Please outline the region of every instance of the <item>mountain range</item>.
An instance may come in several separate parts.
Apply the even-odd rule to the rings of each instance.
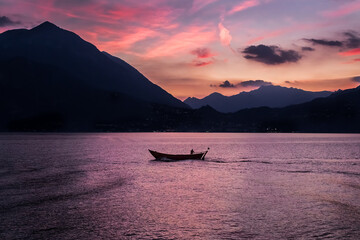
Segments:
[[[166,111],[162,112],[162,118],[170,120],[166,122],[163,119],[162,123],[169,128],[178,131],[198,131],[221,132],[301,132],[316,133],[320,132],[325,133],[360,133],[360,86],[356,88],[345,90],[339,90],[327,97],[321,98],[317,98],[309,102],[289,106],[281,108],[260,107],[258,108],[244,109],[234,113],[221,113],[209,106],[202,107],[195,110],[185,110],[180,113],[173,111]],[[181,122],[175,119],[181,114]]]
[[[233,112],[248,108],[263,107],[261,106],[270,107],[283,107],[295,104],[298,104],[310,101],[316,98],[329,96],[332,93],[327,91],[317,92],[312,92],[294,88],[289,88],[278,86],[271,85],[267,86],[262,86],[255,90],[248,92],[242,92],[236,95],[230,96],[228,97],[216,92],[204,98],[200,99],[192,97],[193,98],[187,98],[184,102],[194,109],[196,109],[208,105],[220,112],[226,113]]]
[[[137,70],[124,61],[105,52],[101,52],[93,45],[83,40],[76,34],[60,28],[48,21],[30,30],[23,29],[11,30],[0,34],[0,131],[167,131],[258,132],[278,131],[283,132],[360,132],[360,87],[333,93],[326,92],[310,93],[297,89],[290,89],[277,86],[269,86],[247,93],[240,93],[239,99],[248,99],[245,105],[242,100],[238,106],[248,108],[231,113],[223,113],[207,105],[195,110],[151,82]],[[282,107],[285,105],[302,102],[308,102]],[[219,110],[226,112],[234,111],[234,109]],[[252,108],[252,106],[268,106]],[[304,100],[307,96],[311,101]]]

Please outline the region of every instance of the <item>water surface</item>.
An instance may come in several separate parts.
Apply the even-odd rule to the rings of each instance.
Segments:
[[[244,238],[265,239],[288,238],[338,238],[357,239],[360,233],[360,135],[350,134],[270,134],[192,133],[101,133],[93,134],[0,134],[0,239],[239,239]],[[205,161],[193,160],[174,162],[155,162],[147,149],[175,153],[188,153],[191,149],[202,151],[211,147]]]

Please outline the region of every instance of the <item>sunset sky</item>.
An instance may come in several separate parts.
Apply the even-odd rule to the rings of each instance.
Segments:
[[[123,59],[135,67],[154,83],[160,86],[175,96],[183,100],[187,97],[203,97],[215,91],[227,95],[231,95],[250,90],[262,85],[271,84],[310,90],[333,90],[357,87],[360,83],[360,0],[151,0],[145,1],[117,0],[0,0],[0,32],[16,28],[31,28],[45,21],[49,21],[63,28],[74,32],[104,51]]]

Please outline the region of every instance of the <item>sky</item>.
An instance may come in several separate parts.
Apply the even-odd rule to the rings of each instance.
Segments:
[[[31,28],[45,21],[49,21],[60,27],[74,32],[93,44],[101,51],[105,51],[126,61],[135,67],[151,81],[181,100],[190,97],[202,98],[214,92],[218,92],[228,96],[258,88],[263,85],[276,85],[299,88],[311,91],[333,90],[352,88],[360,85],[360,0],[151,0],[145,1],[117,0],[0,0],[0,33],[10,29],[23,28]]]

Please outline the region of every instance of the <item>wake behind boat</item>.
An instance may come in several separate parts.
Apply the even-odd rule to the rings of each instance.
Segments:
[[[209,149],[208,147],[208,150],[204,152],[187,154],[172,154],[162,153],[155,151],[149,149],[149,152],[158,160],[167,160],[165,159],[172,160],[186,160],[193,159],[204,160],[205,156],[207,153]]]

